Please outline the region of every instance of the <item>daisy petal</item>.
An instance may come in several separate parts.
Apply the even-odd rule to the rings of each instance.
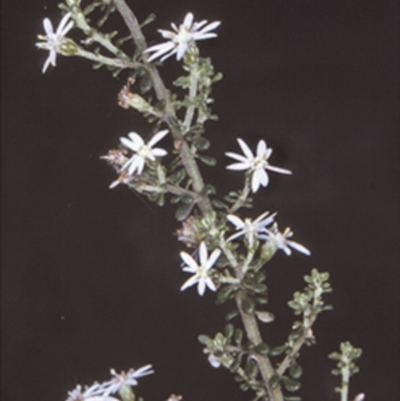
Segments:
[[[148,146],[151,147],[152,147],[167,135],[169,131],[167,130],[164,130],[157,132],[150,140],[148,143]]]
[[[182,259],[188,266],[190,268],[194,271],[197,271],[198,265],[191,255],[185,252],[181,252],[180,255]]]
[[[273,166],[270,165],[270,164],[266,164],[268,165],[265,165],[265,169],[269,169],[268,170],[283,174],[292,174],[292,172],[288,170]]]
[[[215,291],[216,291],[216,289],[215,285],[210,277],[208,277],[205,279],[205,283],[210,290]]]
[[[245,223],[240,218],[235,215],[228,215],[226,216],[229,221],[236,226],[236,229],[240,229],[244,227]]]
[[[199,249],[199,257],[201,265],[205,266],[207,262],[208,257],[208,253],[207,248],[204,242],[201,242]]]
[[[292,241],[287,241],[288,245],[299,252],[300,252],[310,257],[311,253],[307,248],[296,242]]]
[[[205,269],[208,270],[214,265],[216,261],[219,257],[221,253],[221,250],[219,249],[215,249],[210,256],[210,257],[206,263],[204,265]]]
[[[206,287],[206,283],[205,280],[199,280],[198,285],[198,294],[201,296],[203,296],[205,292]]]
[[[264,140],[260,140],[257,146],[257,156],[261,158],[265,155],[267,149],[266,142]]]
[[[181,286],[180,290],[183,291],[190,287],[194,285],[198,282],[198,277],[196,276],[192,276]]]
[[[240,138],[237,138],[237,140],[244,154],[247,158],[248,159],[254,159],[254,156],[247,144]]]
[[[230,170],[237,170],[237,171],[241,170],[245,170],[249,169],[249,166],[247,164],[243,163],[233,163],[235,164],[228,165],[226,168]]]

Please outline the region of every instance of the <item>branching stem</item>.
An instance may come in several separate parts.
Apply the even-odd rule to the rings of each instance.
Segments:
[[[234,297],[248,338],[253,345],[257,345],[263,342],[256,318],[253,312],[250,314],[245,312],[242,306],[242,295],[239,293]],[[269,382],[275,372],[270,360],[267,356],[257,354],[256,360],[267,391],[271,401],[284,401],[283,394],[279,385],[276,389],[272,389]],[[220,246],[231,265],[234,269],[237,277],[240,281],[245,277],[241,266],[227,246],[227,243],[221,238]]]
[[[91,52],[85,50],[79,47],[74,55],[105,65],[122,69],[128,69],[126,68],[136,69],[140,67],[142,63],[127,60],[119,58],[112,58],[104,56],[100,54],[95,54]]]
[[[213,211],[209,198],[204,193],[204,182],[196,162],[188,144],[183,137],[184,132],[178,123],[173,105],[170,100],[168,92],[159,74],[157,69],[154,65],[146,63],[147,56],[143,55],[146,70],[147,70],[152,81],[154,90],[158,99],[165,104],[165,121],[169,127],[176,142],[182,162],[188,174],[192,180],[194,192],[202,196],[198,204],[203,214],[207,214]],[[145,39],[137,19],[125,0],[113,0],[115,5],[125,22],[138,48],[143,51],[147,47]],[[273,390],[269,384],[269,381],[275,372],[269,359],[267,356],[257,355],[257,361],[263,380],[271,401],[284,401],[283,395],[280,386]],[[246,332],[248,339],[255,345],[262,343],[262,340],[255,314],[247,314],[242,307],[242,299],[239,293],[236,297],[236,301]],[[224,245],[223,250],[232,266],[235,269],[237,277],[241,280],[243,279],[243,273],[241,267],[236,260],[230,251]],[[187,131],[193,117],[194,110],[188,109],[183,129]],[[190,96],[193,97],[197,88],[197,82],[193,81],[190,90]],[[240,201],[236,206],[237,208],[241,206],[242,199],[248,190],[246,186]],[[222,239],[221,244],[226,244]]]
[[[309,327],[304,327],[302,335],[296,340],[291,350],[285,357],[277,369],[277,374],[282,376],[285,372],[290,366],[291,362],[296,355],[304,344],[307,338],[310,334],[309,330],[310,330],[315,321],[317,317],[317,313],[313,313],[309,319],[309,323],[310,321]]]
[[[188,144],[184,138],[175,113],[174,107],[170,99],[169,94],[161,78],[157,69],[154,65],[146,63],[147,55],[142,55],[145,61],[144,65],[152,81],[154,90],[159,101],[163,102],[165,109],[165,116],[164,120],[170,129],[178,149],[182,163],[186,170],[192,181],[194,191],[200,196],[198,205],[203,214],[210,214],[213,210],[211,203],[208,197],[204,192],[204,182],[197,164]],[[114,4],[121,15],[130,32],[137,47],[143,51],[147,47],[146,42],[138,21],[136,17],[124,0],[114,0]]]

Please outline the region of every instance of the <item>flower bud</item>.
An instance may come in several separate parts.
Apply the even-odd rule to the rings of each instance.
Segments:
[[[272,258],[277,251],[277,249],[278,249],[276,244],[275,241],[269,240],[267,240],[263,245],[261,248],[261,252],[260,255],[261,259],[267,262],[272,259]]]
[[[81,3],[81,0],[66,0],[66,4],[70,7],[78,6],[79,7]]]
[[[72,56],[77,54],[78,52],[79,47],[78,46],[73,40],[68,38],[64,38],[62,42],[59,47],[59,51],[62,55],[67,56]]]
[[[118,104],[122,107],[126,109],[131,107],[137,110],[142,113],[158,115],[154,108],[143,98],[139,95],[135,93],[130,92],[128,87],[124,86],[124,87],[120,92],[118,96]]]

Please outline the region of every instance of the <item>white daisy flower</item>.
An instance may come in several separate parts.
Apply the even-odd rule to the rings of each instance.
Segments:
[[[194,17],[192,13],[188,13],[185,17],[183,22],[178,28],[173,22],[171,25],[174,31],[164,30],[158,30],[165,39],[169,41],[152,46],[146,49],[144,53],[153,53],[147,61],[150,62],[161,56],[161,61],[163,61],[174,54],[176,54],[176,59],[179,60],[183,57],[190,47],[193,46],[195,41],[213,38],[218,34],[214,33],[209,32],[220,25],[220,21],[216,21],[209,24],[207,20],[204,20],[200,22],[193,22]]]
[[[125,138],[124,137],[120,138],[121,143],[127,148],[131,150],[136,153],[122,166],[122,171],[128,169],[129,176],[136,172],[140,175],[144,168],[146,160],[155,161],[157,157],[161,157],[166,155],[167,151],[163,149],[159,148],[153,148],[153,146],[166,136],[169,131],[167,130],[163,130],[156,133],[150,140],[146,145],[143,140],[137,133],[133,132],[128,134],[129,139]]]
[[[265,227],[273,223],[276,213],[270,215],[268,211],[262,214],[253,221],[249,218],[241,219],[235,215],[227,215],[228,221],[233,224],[238,232],[229,237],[227,241],[231,241],[241,236],[245,236],[248,240],[250,248],[252,247],[256,238],[262,239],[266,239],[268,238],[266,234],[267,232]]]
[[[227,166],[227,169],[234,170],[249,170],[251,173],[251,185],[253,193],[257,192],[260,186],[266,187],[270,181],[266,170],[268,170],[284,174],[291,174],[291,171],[270,165],[268,161],[269,158],[272,153],[272,149],[268,148],[264,140],[259,140],[257,147],[257,154],[255,157],[247,144],[242,139],[238,138],[237,140],[243,152],[244,156],[236,153],[230,152],[224,153],[229,157],[238,161],[240,163],[235,163]]]
[[[113,397],[104,396],[103,391],[104,393],[103,384],[95,383],[90,387],[86,387],[82,392],[82,388],[79,384],[72,392],[68,392],[68,397],[66,401],[120,401]]]
[[[267,235],[267,241],[271,241],[277,248],[283,250],[286,255],[290,256],[292,252],[290,248],[292,248],[310,257],[311,253],[307,248],[302,245],[298,243],[287,239],[293,236],[293,232],[288,228],[282,233],[278,230],[278,226],[275,222],[271,229],[266,229]]]
[[[55,32],[54,31],[51,21],[46,17],[43,21],[43,26],[45,31],[45,35],[38,35],[38,39],[45,41],[36,43],[36,46],[41,49],[49,50],[49,55],[44,64],[42,71],[42,73],[45,73],[49,65],[56,66],[56,60],[57,52],[59,49],[65,38],[65,36],[70,30],[73,26],[73,21],[70,21],[71,13],[67,13],[61,20]]]
[[[146,365],[136,370],[131,369],[126,372],[123,371],[118,375],[115,370],[111,368],[110,372],[113,377],[110,381],[103,384],[103,396],[107,397],[111,394],[118,392],[120,388],[124,385],[129,386],[136,386],[138,383],[136,379],[154,373],[152,369],[152,365]]]
[[[182,291],[196,284],[197,284],[197,289],[200,296],[204,294],[206,287],[213,291],[216,291],[216,288],[212,280],[209,275],[209,271],[221,254],[221,250],[215,249],[209,257],[206,245],[204,242],[201,242],[199,248],[199,253],[200,265],[195,261],[192,256],[185,252],[181,252],[180,255],[182,259],[186,265],[183,269],[183,271],[194,274],[191,278],[190,278],[182,285],[181,290]]]

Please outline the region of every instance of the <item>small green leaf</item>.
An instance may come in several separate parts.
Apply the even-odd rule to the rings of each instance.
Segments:
[[[186,219],[189,215],[194,205],[194,203],[189,203],[191,204],[181,204],[177,209],[175,213],[175,217],[178,221],[182,221]]]
[[[237,382],[243,382],[245,380],[242,376],[238,375],[236,375],[235,377],[234,375],[234,380]]]
[[[254,278],[257,283],[262,283],[266,278],[266,274],[262,271],[261,271],[257,273]]]
[[[303,370],[300,365],[295,362],[293,362],[289,369],[289,373],[293,379],[298,379],[302,376],[303,372]]]
[[[289,392],[294,392],[299,390],[301,385],[300,384],[299,382],[286,376],[283,376],[282,379],[283,384],[286,390],[291,391]]]
[[[230,312],[226,315],[226,321],[227,321],[231,320],[239,315],[239,312],[236,310],[234,310]]]
[[[243,331],[241,329],[237,328],[236,329],[234,335],[234,339],[237,345],[241,345],[243,337]]]
[[[253,298],[249,296],[247,296],[243,299],[242,303],[242,307],[245,312],[249,314],[252,314],[254,311],[255,306],[255,302]]]
[[[221,72],[217,72],[219,73],[216,73],[212,79],[213,83],[218,81],[222,79],[223,78],[223,74]]]
[[[197,134],[203,134],[205,132],[204,125],[200,123],[195,123],[190,129],[190,133]]]
[[[245,372],[246,375],[249,379],[253,379],[257,376],[258,372],[258,366],[256,362],[253,359],[249,359],[246,365]]]
[[[240,367],[242,358],[242,355],[240,354],[238,354],[234,359],[230,365],[229,368],[230,372],[234,373],[237,372]]]
[[[174,196],[170,198],[170,203],[172,204],[176,204],[180,202],[181,198],[180,196]]]
[[[274,321],[275,320],[275,316],[270,312],[266,311],[255,311],[255,313],[257,317],[261,322],[265,323],[269,323]]]
[[[234,332],[234,328],[233,324],[230,323],[226,325],[224,330],[225,336],[229,339],[233,336]]]
[[[140,27],[142,28],[147,25],[155,21],[157,17],[156,18],[156,14],[152,13],[151,12],[141,24]]]
[[[217,296],[216,300],[217,304],[221,304],[227,301],[234,292],[235,291],[235,287],[231,285],[225,285],[218,289]]]
[[[242,350],[246,353],[250,353],[254,351],[255,345],[253,343],[249,342],[248,342],[242,346]]]
[[[216,165],[217,163],[216,159],[215,158],[210,156],[198,155],[198,158],[205,164],[212,167]]]
[[[207,150],[210,146],[211,145],[209,140],[206,138],[201,136],[197,136],[193,138],[192,142],[194,146],[198,149],[202,151]]]
[[[255,293],[262,294],[267,292],[267,286],[265,284],[259,283],[255,283],[253,284],[252,284],[251,288]]]
[[[271,388],[274,389],[278,388],[279,384],[280,386],[280,381],[281,379],[279,375],[275,374],[270,378],[269,383]]]
[[[257,345],[254,350],[257,353],[263,355],[268,355],[270,351],[270,347],[265,343],[261,343]]]
[[[214,207],[220,209],[227,210],[230,208],[223,202],[215,199],[214,198],[211,202]]]
[[[283,345],[284,346],[279,346],[275,347],[270,350],[270,354],[273,356],[278,356],[282,354],[287,350],[287,346]]]
[[[267,296],[260,296],[260,295],[256,297],[256,301],[259,305],[260,304],[264,305],[268,303],[268,299]]]
[[[202,334],[198,336],[198,341],[203,344],[206,345],[210,341],[210,337],[206,335],[202,335]]]
[[[178,170],[170,176],[168,177],[168,181],[172,183],[172,184],[179,185],[183,180],[186,176],[186,172],[185,169],[180,169]]]
[[[148,92],[152,87],[152,82],[150,78],[146,75],[147,76],[143,76],[143,77],[140,81],[140,85],[139,85],[141,93],[144,94]]]
[[[212,195],[216,194],[216,189],[213,185],[209,184],[208,183],[205,187],[205,191],[206,195]]]

